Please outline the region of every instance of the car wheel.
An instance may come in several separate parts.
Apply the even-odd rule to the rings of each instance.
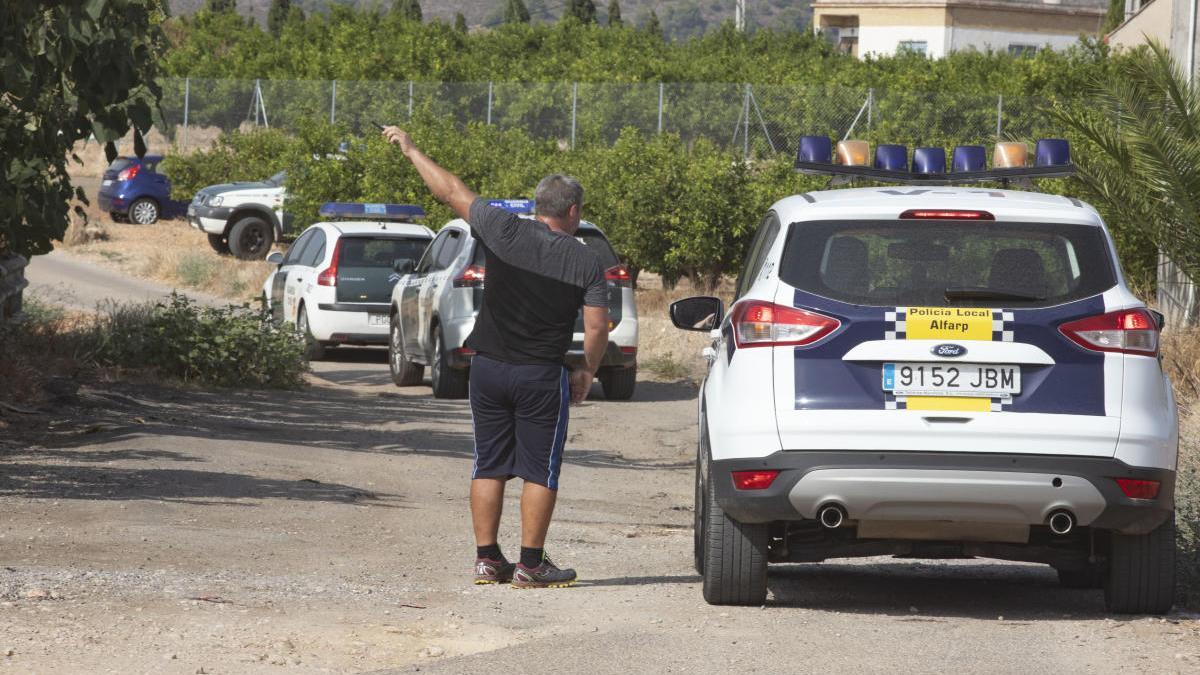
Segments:
[[[410,361],[404,348],[402,331],[399,317],[393,315],[391,321],[389,345],[388,351],[389,357],[389,367],[394,384],[402,387],[420,385],[423,379],[424,366]]]
[[[1105,569],[1098,564],[1088,564],[1084,569],[1056,569],[1060,585],[1065,588],[1076,589],[1095,589],[1104,587]]]
[[[224,236],[211,233],[207,235],[208,242],[211,248],[216,252],[220,254],[230,254],[230,249],[229,242]]]
[[[599,373],[599,377],[606,399],[611,400],[628,400],[632,398],[636,385],[637,369],[636,365],[626,368],[603,368]]]
[[[433,358],[430,370],[431,381],[434,397],[441,399],[458,399],[465,398],[468,393],[469,371],[465,369],[457,369],[449,367],[445,344],[440,326],[435,326],[434,330],[435,346]]]
[[[245,260],[261,260],[267,254],[274,242],[274,232],[272,226],[265,220],[256,216],[246,216],[237,221],[230,230],[228,244],[231,252],[235,257]]]
[[[325,345],[315,339],[312,335],[306,309],[302,304],[297,319],[297,332],[304,337],[307,345],[307,355],[310,360],[320,360],[324,358],[326,354],[326,349]]]
[[[130,205],[128,214],[131,222],[136,224],[145,225],[153,224],[159,219],[160,213],[158,204],[152,199],[148,198],[139,198]]]
[[[767,594],[767,550],[769,525],[741,523],[727,516],[717,501],[714,483],[710,473],[704,479],[703,587],[703,596],[708,603],[718,605],[762,605]]]
[[[1114,533],[1111,538],[1108,574],[1104,584],[1106,609],[1114,613],[1163,614],[1171,609],[1175,592],[1175,565],[1176,547],[1175,516],[1173,512],[1164,523],[1151,532],[1141,535],[1123,535]]]

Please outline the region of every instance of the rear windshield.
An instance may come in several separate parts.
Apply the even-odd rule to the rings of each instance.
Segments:
[[[1027,307],[1048,306],[1085,298],[1103,292],[1116,284],[1106,240],[1100,228],[1088,225],[956,222],[946,221],[831,221],[798,224],[791,227],[781,263],[780,278],[790,285],[815,294],[854,304],[884,306],[990,306],[1001,302],[1004,306]]]
[[[576,238],[597,253],[600,258],[602,265],[606,269],[619,265],[620,262],[615,252],[603,234],[596,230],[586,229],[579,229],[576,234]]]
[[[116,159],[109,165],[108,170],[118,172],[138,163],[135,159],[121,157]]]
[[[396,259],[409,259],[415,263],[424,252],[429,243],[430,239],[410,237],[406,238],[354,237],[344,237],[341,242],[339,257],[339,265],[358,268],[369,267],[391,268]]]

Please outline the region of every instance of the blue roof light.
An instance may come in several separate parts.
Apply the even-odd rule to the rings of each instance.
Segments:
[[[952,172],[967,172],[982,171],[986,170],[986,156],[984,147],[977,145],[967,145],[954,147],[952,158]]]
[[[913,156],[912,169],[915,174],[938,174],[945,173],[946,167],[946,154],[944,148],[940,147],[919,147],[914,150]]]
[[[534,213],[535,209],[534,200],[522,198],[514,199],[491,199],[487,201],[489,205],[495,207],[520,215],[530,215]]]
[[[1047,166],[1062,166],[1071,164],[1069,144],[1067,140],[1061,139],[1038,139],[1036,147],[1036,166],[1040,167]]]
[[[799,143],[797,160],[804,162],[811,162],[828,164],[832,163],[832,141],[826,136],[802,136]]]
[[[397,204],[363,203],[330,202],[321,206],[318,213],[320,217],[328,219],[358,219],[378,221],[407,221],[424,218],[426,214],[423,208],[417,205]]]
[[[908,160],[907,149],[905,145],[881,144],[876,147],[875,160],[875,169],[894,171],[908,171]]]

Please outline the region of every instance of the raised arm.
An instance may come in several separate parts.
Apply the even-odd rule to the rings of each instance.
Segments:
[[[417,148],[408,134],[397,126],[388,126],[383,129],[382,134],[391,143],[397,145],[414,166],[435,198],[451,207],[458,216],[464,220],[468,219],[471,205],[477,197],[459,178],[439,165]]]

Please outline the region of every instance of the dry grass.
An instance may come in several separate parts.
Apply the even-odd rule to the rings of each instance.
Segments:
[[[674,289],[663,289],[660,278],[650,273],[642,273],[638,280],[637,300],[639,325],[639,361],[643,370],[665,380],[691,379],[698,382],[704,377],[707,367],[701,353],[703,349],[711,344],[711,339],[704,333],[679,330],[671,322],[668,311],[669,305],[676,300],[700,294],[685,279]],[[727,306],[733,295],[732,281],[726,281],[715,294],[726,301]]]

